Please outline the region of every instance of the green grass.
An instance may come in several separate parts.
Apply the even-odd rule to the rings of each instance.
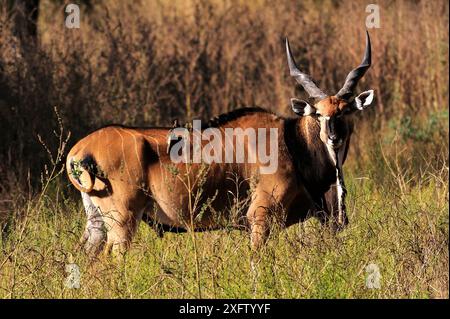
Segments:
[[[361,179],[347,171],[349,227],[335,237],[314,219],[287,229],[273,232],[266,247],[254,259],[257,270],[251,271],[251,256],[248,233],[236,231],[216,231],[196,234],[199,255],[201,296],[205,298],[442,298],[448,298],[448,185],[436,176],[421,184],[410,183],[407,192],[402,194],[391,179],[392,184],[385,187],[377,185],[371,178]],[[22,212],[26,216],[21,223],[12,226],[7,238],[3,240],[0,269],[0,298],[198,298],[196,270],[192,238],[189,234],[166,234],[161,240],[149,226],[142,224],[130,250],[124,259],[115,260],[105,259],[92,265],[82,253],[77,253],[75,249],[86,219],[80,202],[62,198],[55,180],[39,204],[36,200],[29,202]],[[69,289],[64,286],[67,263],[76,263],[81,269],[81,288]],[[366,267],[371,263],[377,264],[381,275],[381,289],[367,289],[366,284]]]

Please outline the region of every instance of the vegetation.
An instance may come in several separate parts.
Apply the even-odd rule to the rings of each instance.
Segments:
[[[134,125],[170,125],[174,119],[207,118],[241,106],[262,106],[281,115],[291,116],[289,97],[305,95],[288,74],[283,44],[284,37],[288,35],[299,64],[332,94],[341,86],[347,73],[359,62],[364,45],[365,3],[352,1],[278,1],[276,5],[266,0],[256,1],[93,1],[89,11],[81,10],[81,29],[64,29],[63,6],[58,2],[41,0],[37,42],[15,37],[11,11],[0,4],[0,218],[2,226],[0,261],[0,298],[175,298],[179,297],[228,298],[449,298],[448,115],[448,1],[379,1],[381,12],[381,29],[370,29],[373,51],[373,65],[359,85],[360,90],[376,89],[376,104],[371,110],[359,115],[345,171],[348,190],[347,203],[350,225],[335,237],[314,219],[286,230],[274,229],[266,247],[256,257],[251,254],[248,233],[228,230],[191,234],[166,234],[161,240],[152,228],[142,224],[130,250],[123,260],[112,260],[106,257],[93,264],[76,248],[86,220],[79,197],[62,172],[65,154],[77,140],[99,126],[113,122]],[[70,289],[65,286],[66,264],[76,263],[82,272],[80,289]],[[366,282],[370,264],[377,265],[381,274],[380,289],[367,289]]]

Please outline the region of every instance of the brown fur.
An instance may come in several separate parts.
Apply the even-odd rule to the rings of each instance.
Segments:
[[[315,106],[321,115],[329,117],[332,117],[341,113],[344,112],[345,108],[349,106],[348,102],[335,96],[330,96],[318,102]]]
[[[276,218],[286,227],[318,213],[324,222],[330,214],[333,204],[325,198],[327,193],[333,192],[331,186],[335,181],[334,168],[329,159],[325,145],[319,141],[320,127],[313,118],[284,119],[261,109],[242,109],[217,118],[211,125],[220,128],[278,128],[278,170],[273,174],[265,175],[259,174],[260,163],[211,164],[207,168],[203,185],[198,180],[201,164],[173,164],[166,152],[168,128],[129,128],[121,126],[110,126],[97,130],[81,140],[72,148],[67,157],[67,168],[70,181],[82,192],[87,192],[92,203],[100,209],[106,228],[106,253],[112,249],[122,251],[128,248],[139,223],[143,216],[152,223],[158,223],[174,228],[200,230],[221,228],[227,226],[250,228],[253,248],[258,248],[267,238],[270,220]],[[247,211],[233,220],[229,210],[232,199],[230,192],[236,193],[236,185],[232,180],[235,176],[241,184],[235,196],[245,197],[251,188],[251,198]],[[84,187],[83,183],[89,184],[89,179],[79,182],[74,174],[73,162],[84,162],[81,168],[82,173],[89,172],[92,184]],[[192,220],[191,215],[195,194],[201,193]],[[200,216],[200,207],[207,207]],[[253,151],[246,145],[246,152]],[[215,199],[207,206],[208,199]],[[190,182],[191,192],[186,189]],[[283,210],[284,214],[275,213]],[[89,237],[85,232],[84,238]]]

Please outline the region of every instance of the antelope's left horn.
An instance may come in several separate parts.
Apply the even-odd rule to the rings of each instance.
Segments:
[[[305,90],[309,95],[311,97],[316,99],[321,100],[328,96],[321,90],[318,87],[308,75],[304,73],[299,70],[292,55],[288,39],[286,37],[286,50],[288,63],[290,71],[290,75],[294,77],[297,81]]]

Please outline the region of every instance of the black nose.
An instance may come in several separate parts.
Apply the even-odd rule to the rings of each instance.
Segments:
[[[336,141],[338,138],[336,134],[331,134],[328,136],[331,141]]]

